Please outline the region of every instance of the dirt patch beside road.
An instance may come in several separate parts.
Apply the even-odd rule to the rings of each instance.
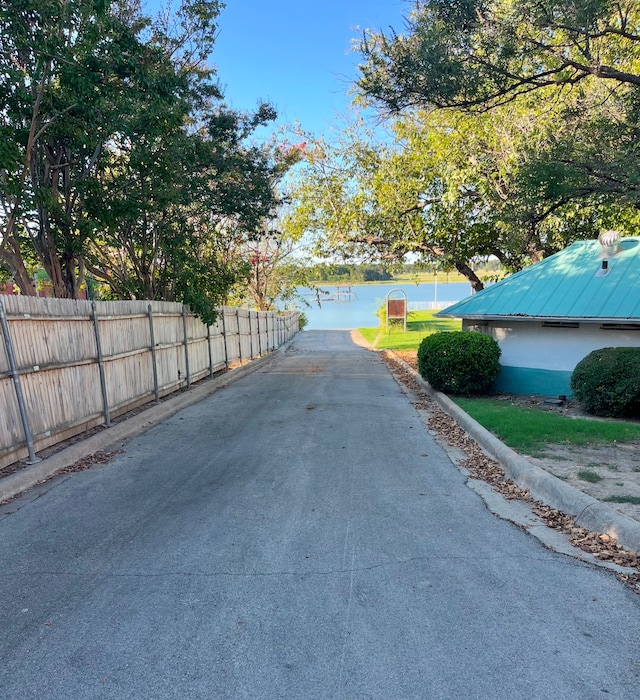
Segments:
[[[633,442],[599,446],[577,446],[547,445],[542,455],[537,457],[526,456],[528,460],[585,493],[608,504],[611,508],[627,516],[640,521],[640,442]],[[637,504],[629,503],[617,503],[609,499],[637,499]]]

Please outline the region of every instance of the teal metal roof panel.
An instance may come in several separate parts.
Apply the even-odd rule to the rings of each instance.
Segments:
[[[603,247],[595,240],[576,242],[564,250],[541,261],[445,309],[439,315],[472,318],[524,317],[569,319],[603,319],[640,321],[640,238],[622,238],[615,255],[607,255]],[[606,274],[602,274],[602,264],[605,259],[608,267]]]

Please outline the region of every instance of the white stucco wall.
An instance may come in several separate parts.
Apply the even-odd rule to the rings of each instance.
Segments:
[[[463,321],[463,328],[471,330],[479,330],[493,336],[498,342],[502,350],[500,362],[503,366],[541,369],[555,371],[573,371],[578,362],[593,350],[604,347],[627,346],[640,346],[640,331],[624,331],[602,330],[599,324],[581,323],[579,328],[561,328],[543,327],[539,321],[489,321],[486,326],[480,326],[477,322]]]

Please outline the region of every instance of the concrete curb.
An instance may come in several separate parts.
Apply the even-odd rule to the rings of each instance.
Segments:
[[[412,375],[441,408],[457,422],[479,445],[487,454],[497,460],[504,469],[506,477],[521,488],[529,490],[533,498],[574,518],[577,525],[584,527],[592,531],[608,534],[616,539],[623,546],[636,552],[640,552],[640,522],[616,512],[605,504],[578,490],[529,461],[503,443],[465,412],[446,395],[433,389],[413,368],[392,352],[383,351]]]
[[[99,451],[105,451],[143,433],[149,429],[183,409],[204,399],[233,382],[257,370],[272,360],[277,352],[284,352],[291,342],[289,341],[271,353],[211,379],[201,381],[188,390],[171,397],[156,405],[151,405],[135,416],[116,424],[70,446],[39,462],[0,480],[0,502],[10,499],[53,476],[60,470],[69,467],[79,460]]]

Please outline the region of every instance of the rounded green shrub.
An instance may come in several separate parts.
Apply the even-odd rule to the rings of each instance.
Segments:
[[[486,393],[490,391],[501,369],[499,362],[501,351],[499,345],[492,337],[474,331],[452,331],[432,334],[424,338],[419,346],[417,356],[419,374],[435,389],[446,393],[466,395]]]
[[[593,351],[579,362],[571,375],[571,390],[586,412],[603,417],[640,417],[640,347],[608,347]]]

